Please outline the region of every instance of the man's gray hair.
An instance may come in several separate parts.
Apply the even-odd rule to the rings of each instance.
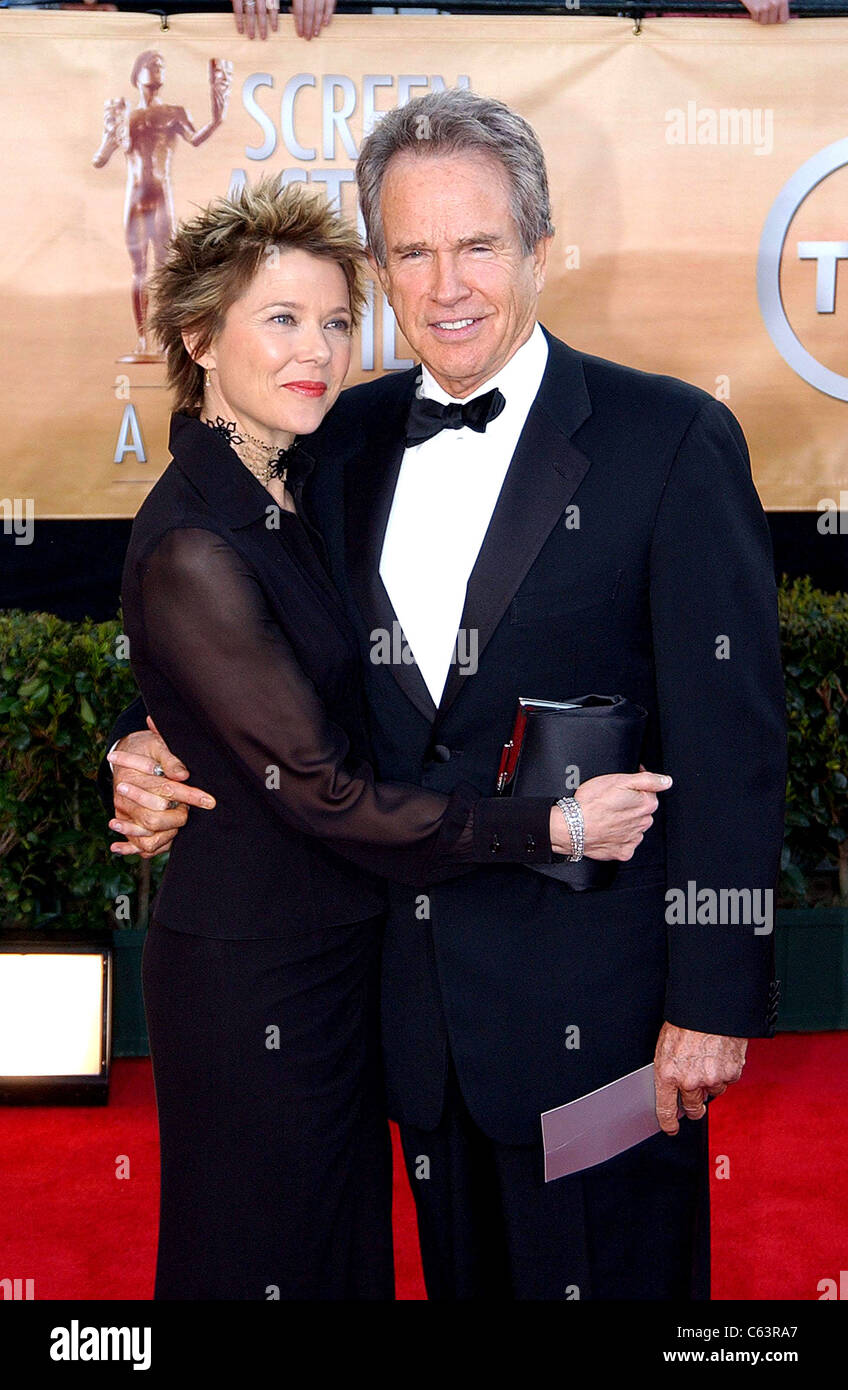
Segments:
[[[512,210],[524,254],[529,254],[541,238],[554,234],[544,153],[533,129],[524,118],[497,99],[483,97],[466,89],[454,88],[422,96],[386,113],[363,143],[356,167],[356,178],[369,248],[380,266],[386,263],[386,245],[380,206],[381,184],[392,156],[402,152],[420,156],[451,154],[469,151],[485,153],[501,161],[510,185]]]

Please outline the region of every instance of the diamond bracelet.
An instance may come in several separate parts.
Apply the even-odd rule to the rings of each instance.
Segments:
[[[581,807],[575,798],[562,798],[557,800],[556,804],[560,809],[565,818],[569,828],[573,853],[564,856],[566,862],[577,863],[582,859],[584,851],[584,821]]]

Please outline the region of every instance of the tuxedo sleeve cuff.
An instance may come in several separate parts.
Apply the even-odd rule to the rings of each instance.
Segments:
[[[676,990],[671,986],[667,989],[664,1013],[664,1018],[675,1026],[704,1033],[745,1038],[774,1036],[777,1028],[780,981],[773,978],[764,980],[755,991],[755,998],[745,993],[736,998],[732,990],[724,990],[714,984],[711,991],[705,989],[702,997],[690,990]]]

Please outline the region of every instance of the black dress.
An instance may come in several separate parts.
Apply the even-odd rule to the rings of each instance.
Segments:
[[[323,564],[321,539],[305,517],[281,510],[220,435],[194,417],[176,414],[171,422],[172,461],[135,518],[124,570],[122,598],[132,666],[148,709],[167,743],[218,802],[214,811],[193,810],[174,842],[145,947],[143,978],[160,1127],[162,1189],[155,1297],[165,1299],[384,1299],[393,1297],[391,1250],[391,1166],[379,1063],[377,966],[385,876],[423,886],[492,860],[550,862],[549,798],[500,802],[463,782],[450,797],[410,785],[377,782],[370,764],[360,673],[361,650]],[[311,459],[303,447],[289,481],[298,504]]]

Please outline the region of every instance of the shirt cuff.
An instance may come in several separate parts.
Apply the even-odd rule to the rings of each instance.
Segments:
[[[496,797],[479,799],[474,809],[473,841],[473,858],[476,863],[520,862],[530,864],[559,862],[560,856],[553,854],[550,837],[550,813],[555,802],[549,797]]]

